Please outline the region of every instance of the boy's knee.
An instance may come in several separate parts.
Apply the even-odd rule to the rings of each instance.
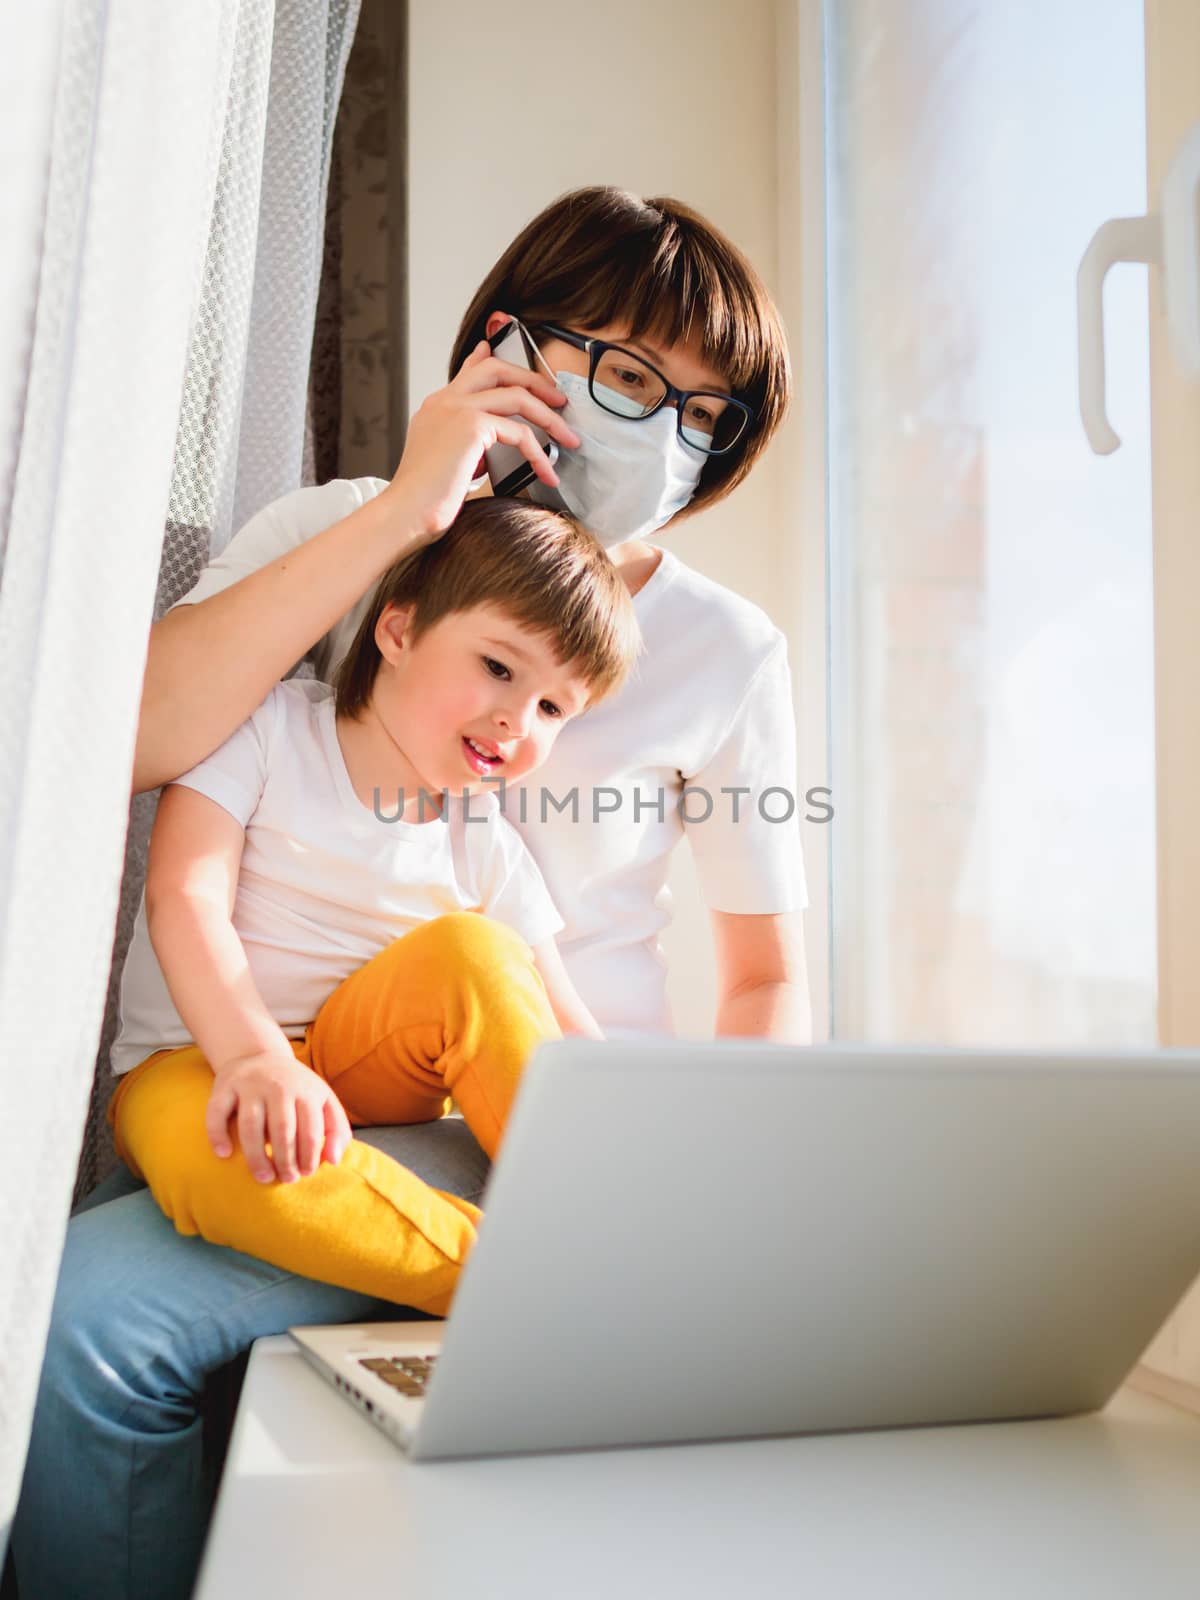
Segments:
[[[239,1185],[246,1178],[244,1159],[236,1145],[230,1157],[218,1158],[209,1141],[205,1120],[207,1093],[197,1094],[193,1089],[176,1099],[161,1093],[130,1101],[116,1125],[117,1146],[147,1182],[156,1203],[178,1232],[188,1236],[204,1232],[198,1220],[207,1202],[234,1183]]]
[[[111,1119],[117,1151],[134,1171],[153,1185],[152,1170],[166,1161],[175,1166],[213,1155],[206,1138],[205,1115],[213,1077],[199,1050],[193,1048],[152,1064],[144,1073],[140,1068],[118,1092]]]
[[[515,962],[532,963],[532,951],[523,938],[508,925],[476,912],[448,913],[425,924],[406,936],[405,941],[416,941],[415,948],[427,954],[446,970],[461,972],[464,968],[476,968],[487,974]]]

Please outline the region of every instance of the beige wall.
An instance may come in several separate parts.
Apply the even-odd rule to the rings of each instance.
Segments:
[[[518,229],[549,200],[568,188],[602,182],[678,197],[701,210],[743,247],[777,294],[775,0],[607,0],[603,7],[574,0],[517,0],[505,6],[478,0],[411,0],[409,54],[410,110],[409,214],[410,242],[409,393],[414,404],[441,382],[457,321],[487,268]],[[777,511],[780,465],[769,458],[728,502],[685,526],[670,542],[685,560],[763,605],[781,627],[788,627],[790,603],[779,582],[785,554]],[[705,1032],[711,1025],[713,993],[707,929],[683,851],[675,874],[676,922],[669,944],[676,1021],[683,1032]]]

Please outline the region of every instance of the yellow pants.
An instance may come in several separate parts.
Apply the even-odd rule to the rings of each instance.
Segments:
[[[233,1156],[220,1159],[209,1145],[204,1120],[214,1074],[200,1049],[190,1046],[156,1053],[122,1078],[107,1110],[118,1152],[135,1175],[144,1176],[160,1206],[180,1232],[232,1247],[296,1273],[444,1316],[482,1214],[468,1202],[433,1188],[380,1151],[353,1139],[338,1166],[322,1163],[315,1173],[291,1183],[258,1183],[242,1156],[232,1123]],[[462,912],[437,919],[398,939],[338,986],[300,1040],[292,1041],[295,1055],[334,1088],[353,1126],[428,1122],[445,1115],[452,1095],[481,1146],[494,1158],[526,1062],[537,1044],[560,1034],[530,949],[512,929],[477,914]]]

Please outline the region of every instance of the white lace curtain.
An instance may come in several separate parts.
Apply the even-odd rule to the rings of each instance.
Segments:
[[[120,896],[133,743],[148,627],[247,514],[301,481],[306,392],[332,128],[359,0],[212,0],[182,7],[139,0],[44,0],[23,10],[6,99],[6,239],[0,289],[0,795],[0,1561],[15,1506],[41,1356],[100,1039]],[[140,881],[135,841],[124,914]],[[137,806],[133,839],[144,838],[149,808]]]

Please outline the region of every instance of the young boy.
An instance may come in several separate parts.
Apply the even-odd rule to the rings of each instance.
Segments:
[[[123,1076],[109,1110],[119,1152],[181,1231],[233,1246],[296,1272],[440,1313],[446,1309],[480,1213],[466,1201],[426,1186],[399,1163],[351,1139],[350,1125],[431,1121],[445,1114],[451,1094],[487,1155],[494,1156],[524,1065],[537,1043],[565,1031],[601,1035],[566,974],[553,941],[562,923],[520,835],[500,814],[493,786],[525,777],[545,760],[562,726],[624,681],[640,641],[627,588],[596,541],[566,517],[514,500],[470,501],[444,538],[398,564],[377,589],[333,690],[308,680],[284,681],[225,744],[163,792],[151,842],[144,902],[124,973],[113,1069]]]

